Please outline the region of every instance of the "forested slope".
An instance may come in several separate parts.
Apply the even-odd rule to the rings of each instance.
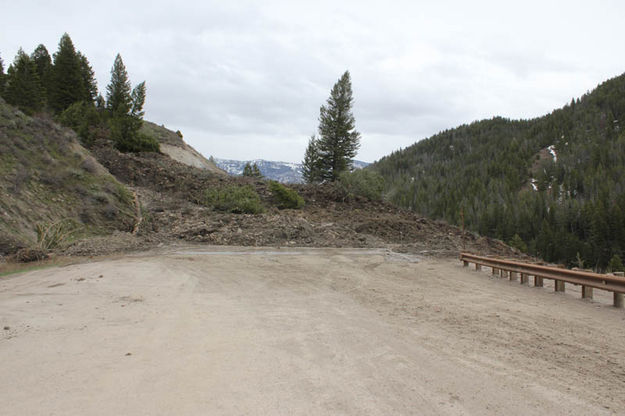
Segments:
[[[547,115],[536,119],[515,121],[502,118],[481,121],[442,132],[383,158],[372,166],[385,178],[388,198],[395,203],[431,217],[444,219],[455,224],[461,224],[463,215],[467,227],[482,234],[502,239],[550,261],[561,261],[570,264],[606,268],[615,255],[622,258],[625,247],[625,131],[620,127],[625,121],[625,74],[600,84],[594,91]]]

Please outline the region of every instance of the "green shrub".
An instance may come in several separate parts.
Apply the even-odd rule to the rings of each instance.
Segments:
[[[255,190],[250,185],[242,186],[233,185],[220,189],[211,189],[205,191],[202,202],[205,206],[210,206],[217,210],[235,213],[242,213],[257,214],[263,212],[263,208],[259,196]]]
[[[339,186],[348,197],[361,196],[371,200],[381,200],[383,196],[384,180],[381,175],[369,169],[361,169],[351,172],[343,172],[339,177]]]
[[[287,208],[290,209],[299,209],[303,207],[305,203],[304,199],[294,190],[285,186],[280,183],[272,180],[269,184],[269,189],[278,208],[283,209]]]
[[[59,123],[64,126],[72,129],[77,133],[81,140],[86,146],[90,146],[93,144],[94,136],[92,129],[96,128],[101,122],[100,115],[93,104],[87,103],[81,101],[72,104],[59,115],[58,118]]]
[[[520,251],[524,253],[527,253],[528,249],[527,245],[518,234],[515,234],[511,240],[509,241],[508,245],[519,250]]]
[[[622,260],[619,255],[615,254],[611,259],[608,265],[607,271],[610,272],[620,272],[624,271],[624,266],[622,262]]]

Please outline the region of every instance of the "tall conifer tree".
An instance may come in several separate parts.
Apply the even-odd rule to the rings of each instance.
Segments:
[[[55,112],[60,113],[72,104],[85,99],[85,88],[80,58],[69,35],[66,32],[61,38],[58,51],[54,55],[54,60],[50,90],[50,106]]]
[[[360,134],[355,129],[355,119],[352,112],[353,99],[350,74],[347,70],[333,87],[326,104],[320,108],[319,126],[318,130],[320,136],[317,147],[319,153],[320,175],[320,180],[336,181],[341,173],[351,169],[353,160],[360,145]]]
[[[98,95],[97,83],[95,79],[95,74],[87,58],[81,53],[77,51],[77,55],[80,65],[80,71],[82,82],[82,100],[89,103],[94,103]]]
[[[129,114],[132,108],[131,86],[126,69],[120,54],[117,53],[111,73],[111,80],[107,87],[106,103],[107,109],[111,111],[115,115],[125,115]]]
[[[30,113],[40,110],[44,103],[43,92],[35,64],[25,52],[20,48],[13,63],[9,68],[7,72],[5,98],[8,103],[17,106],[25,112]]]
[[[46,100],[49,100],[48,95],[50,87],[52,71],[52,60],[46,48],[43,44],[39,44],[33,52],[30,57],[34,64],[37,70],[38,75],[42,86]]]

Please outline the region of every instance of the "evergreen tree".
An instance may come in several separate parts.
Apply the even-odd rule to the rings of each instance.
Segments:
[[[139,84],[132,90],[131,97],[132,106],[131,109],[131,115],[137,119],[142,119],[144,115],[143,107],[145,103],[146,93],[145,80]]]
[[[49,95],[49,104],[54,112],[59,113],[66,109],[72,104],[79,101],[84,101],[86,97],[83,70],[80,57],[76,51],[72,41],[66,32],[61,38],[58,51],[54,55],[54,60],[51,79]]]
[[[256,163],[255,162],[252,166],[249,162],[247,162],[244,167],[243,171],[242,176],[260,178],[262,178],[262,175]]]
[[[20,48],[13,63],[7,71],[5,97],[6,101],[10,104],[17,106],[27,113],[32,113],[42,109],[44,101],[42,89],[41,85],[35,64],[25,52]]]
[[[120,54],[117,54],[111,72],[111,80],[107,88],[106,110],[110,113],[109,124],[112,137],[118,150],[126,152],[159,151],[159,144],[155,139],[142,135],[139,131],[142,125],[144,112],[143,108],[146,96],[145,82],[141,82],[131,92],[131,86],[126,69]]]
[[[3,97],[4,95],[4,89],[6,76],[4,72],[4,64],[2,59],[0,56],[0,97]]]
[[[360,135],[355,129],[355,120],[351,109],[353,102],[350,74],[347,70],[333,87],[326,104],[320,108],[319,126],[318,130],[320,135],[318,146],[320,161],[320,175],[322,180],[336,181],[341,173],[351,169],[353,159],[360,145]]]
[[[39,44],[33,52],[30,57],[36,67],[37,71],[44,92],[44,96],[47,102],[48,100],[48,92],[50,88],[52,69],[52,60],[46,48],[43,44]]]
[[[129,114],[132,108],[131,86],[126,69],[120,54],[117,54],[111,72],[111,81],[107,87],[106,106],[109,111],[114,115],[125,115]]]
[[[88,60],[84,55],[77,51],[77,55],[80,65],[80,71],[82,82],[82,100],[88,103],[94,103],[98,95],[97,83],[95,79],[95,74]]]
[[[310,139],[307,147],[302,165],[302,175],[304,180],[308,183],[319,183],[321,180],[321,173],[320,158],[318,146],[318,138],[317,140],[313,134]]]

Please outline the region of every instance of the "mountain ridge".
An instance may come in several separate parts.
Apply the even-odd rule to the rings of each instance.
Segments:
[[[614,256],[623,258],[625,251],[625,134],[620,125],[625,118],[625,74],[601,83],[591,92],[544,116],[526,120],[512,120],[501,117],[478,121],[446,130],[382,158],[371,166],[385,178],[387,198],[398,205],[430,217],[465,226],[482,234],[515,243],[517,247],[550,261],[564,262],[569,265],[590,266],[605,270]]]

